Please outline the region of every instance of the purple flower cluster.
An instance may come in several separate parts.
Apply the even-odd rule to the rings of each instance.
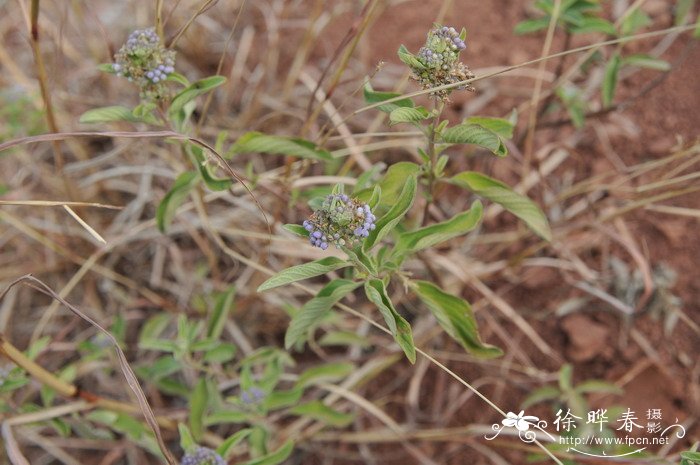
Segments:
[[[474,77],[468,67],[459,61],[459,53],[466,48],[466,43],[460,38],[464,35],[464,30],[460,33],[452,27],[436,25],[428,34],[425,44],[415,56],[420,65],[411,65],[414,79],[419,82],[424,89],[429,89],[466,80]],[[430,95],[446,101],[451,90],[451,89],[432,92]],[[467,84],[456,88],[474,90]]]
[[[369,236],[371,230],[376,228],[375,222],[376,218],[368,205],[350,197],[344,194],[331,194],[325,199],[321,208],[315,211],[311,217],[303,222],[303,226],[309,233],[309,243],[325,251],[331,243],[339,247],[352,244]]]
[[[180,465],[227,465],[226,461],[214,450],[201,446],[189,453],[185,454],[180,463]]]
[[[454,50],[464,50],[466,47],[466,43],[460,39],[459,34],[453,27],[448,27],[444,26],[434,31],[436,32],[434,33],[439,37],[446,39],[451,42],[450,47]]]
[[[175,71],[173,65],[168,65],[160,64],[153,70],[146,72],[146,77],[150,79],[153,83],[157,83],[161,81],[166,79],[168,75]]]
[[[264,399],[265,395],[264,391],[257,387],[253,387],[248,390],[243,390],[240,397],[241,401],[245,404],[249,405],[257,403]]]
[[[112,70],[119,76],[122,76],[135,83],[141,88],[141,94],[143,99],[157,99],[163,97],[166,88],[161,84],[169,75],[175,71],[175,52],[167,49],[163,46],[154,28],[134,30],[129,36],[126,42],[115,55],[115,62],[112,66]]]

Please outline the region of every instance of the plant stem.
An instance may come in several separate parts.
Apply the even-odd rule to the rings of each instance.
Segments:
[[[427,221],[429,208],[433,200],[434,194],[434,187],[437,176],[436,175],[435,169],[437,162],[436,139],[436,129],[440,122],[440,118],[445,106],[444,102],[437,103],[436,101],[435,106],[436,113],[429,128],[427,154],[430,158],[428,176],[428,193],[423,213],[422,222],[423,226]]]
[[[37,70],[37,78],[39,83],[41,95],[44,102],[46,113],[46,121],[50,131],[56,134],[60,132],[58,128],[52,106],[47,82],[48,80],[45,67],[41,53],[39,41],[39,28],[38,21],[40,6],[40,0],[32,0],[30,13],[31,21],[31,43]],[[62,175],[63,165],[63,158],[59,142],[54,140],[52,144],[54,155],[54,163],[58,175]]]

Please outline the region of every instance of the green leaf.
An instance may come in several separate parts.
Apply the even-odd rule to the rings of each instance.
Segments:
[[[220,424],[234,424],[247,422],[249,415],[245,412],[238,410],[222,410],[211,413],[207,416],[204,423],[208,426]]]
[[[588,380],[583,382],[582,382],[575,387],[575,391],[579,393],[598,393],[615,394],[620,395],[625,392],[620,388],[611,383],[599,380]]]
[[[111,122],[118,121],[139,122],[143,121],[134,115],[131,109],[123,106],[109,106],[105,107],[92,109],[87,111],[80,116],[79,122],[87,124]]]
[[[244,439],[251,433],[252,429],[248,428],[240,430],[235,433],[227,438],[223,443],[217,447],[216,452],[227,461],[233,453],[233,448]]]
[[[449,180],[449,182],[458,186],[468,189],[476,194],[498,203],[507,210],[525,222],[530,229],[542,238],[551,242],[551,231],[547,219],[544,214],[536,204],[528,198],[511,190],[508,186],[492,178],[476,172],[465,171],[456,175]]]
[[[326,161],[333,160],[332,156],[328,151],[317,148],[315,144],[307,140],[291,138],[273,135],[269,135],[258,132],[248,132],[239,138],[229,151],[229,155],[240,153],[257,152],[257,153],[278,154]]]
[[[352,281],[341,279],[332,281],[319,291],[317,296],[308,301],[293,318],[285,335],[285,348],[289,349],[297,342],[304,339],[308,330],[312,328],[332,307],[336,303],[359,286],[361,284]]]
[[[573,384],[572,380],[573,374],[573,368],[571,364],[565,363],[560,369],[558,378],[559,386],[561,390],[567,392],[571,389]]]
[[[294,448],[294,442],[291,440],[289,440],[274,452],[240,464],[241,465],[276,465],[281,463],[285,461],[290,455]]]
[[[367,339],[353,332],[347,331],[331,331],[324,334],[318,342],[319,346],[353,346],[355,345],[361,348],[367,348],[371,345]]]
[[[526,409],[533,405],[543,402],[552,400],[556,399],[561,395],[561,391],[554,386],[544,386],[533,391],[528,395],[521,405],[521,409]]]
[[[680,26],[686,23],[687,19],[695,4],[695,0],[677,0],[674,13],[674,26]]]
[[[549,17],[542,17],[540,18],[531,19],[520,22],[516,25],[514,29],[515,34],[522,35],[542,30],[547,28],[549,24]]]
[[[375,244],[391,232],[403,218],[413,204],[416,195],[417,181],[415,177],[411,176],[405,179],[405,183],[398,200],[387,213],[376,221],[376,227],[365,240],[363,244],[363,249],[368,250]]]
[[[187,454],[194,450],[198,446],[192,435],[189,429],[186,425],[182,423],[178,423],[178,427],[180,439],[180,446]]]
[[[181,74],[176,72],[172,72],[174,73],[170,73],[167,77],[166,80],[171,82],[175,82],[183,86],[184,87],[188,87],[190,84],[187,78]]]
[[[189,400],[190,413],[189,418],[189,427],[195,440],[199,442],[203,433],[203,420],[208,401],[207,384],[206,379],[202,377],[199,379]]]
[[[175,96],[170,105],[169,112],[170,116],[178,114],[183,109],[185,105],[197,97],[210,91],[226,82],[226,78],[222,76],[213,76],[194,82]]]
[[[421,107],[409,108],[405,107],[403,108],[398,108],[394,110],[389,114],[390,124],[391,125],[402,123],[417,123],[430,117],[430,113],[425,108]]]
[[[262,292],[280,286],[294,282],[314,277],[323,275],[331,271],[350,266],[350,263],[336,257],[327,257],[315,261],[291,267],[281,271],[267,280],[258,287],[257,292]]]
[[[621,26],[621,32],[623,36],[627,36],[635,33],[641,29],[647,26],[652,24],[651,18],[643,11],[638,7],[636,7],[633,12],[626,17]]]
[[[591,16],[586,16],[579,24],[571,28],[571,32],[575,34],[592,33],[602,33],[613,36],[617,34],[614,24],[603,18]]]
[[[610,59],[606,65],[604,75],[601,93],[602,91],[603,106],[606,108],[610,107],[613,101],[617,83],[620,64],[620,55],[616,52]]]
[[[622,58],[622,64],[644,68],[652,69],[660,71],[668,71],[671,69],[671,65],[664,60],[655,58],[645,54],[635,54]]]
[[[115,74],[116,72],[114,69],[114,63],[102,63],[97,66],[97,69],[100,71],[112,74]]]
[[[322,422],[332,426],[342,428],[351,424],[354,419],[354,415],[352,414],[340,412],[332,408],[327,406],[320,401],[315,400],[297,406],[289,410],[290,413],[310,418],[314,420]]]
[[[497,357],[503,354],[502,349],[482,342],[478,333],[478,327],[470,306],[465,300],[447,293],[429,281],[413,281],[413,288],[420,299],[429,309],[446,332],[464,347],[468,351],[477,356],[487,358]]]
[[[503,142],[497,133],[478,124],[461,124],[449,128],[442,133],[442,141],[446,143],[457,144],[474,144],[486,148],[496,155],[502,157],[507,155],[507,149]]]
[[[465,120],[464,123],[469,124],[476,124],[485,128],[495,133],[502,138],[509,139],[513,138],[514,123],[507,119],[492,117],[470,117]]]
[[[302,225],[296,224],[286,224],[281,227],[286,230],[298,236],[307,238],[309,237],[309,233]]]
[[[389,167],[384,177],[379,183],[382,192],[380,205],[384,207],[390,207],[396,204],[406,183],[407,178],[416,176],[420,171],[420,166],[412,162],[398,162]]]
[[[680,457],[685,460],[688,460],[700,464],[700,452],[690,451],[682,451],[684,452],[680,452]]]
[[[225,363],[233,359],[235,355],[237,350],[235,345],[228,343],[222,343],[214,348],[209,350],[204,354],[203,361],[209,363]]]
[[[297,388],[293,389],[273,392],[268,395],[263,402],[263,406],[266,411],[276,410],[298,404],[302,396],[303,391]]]
[[[407,49],[404,45],[401,45],[398,50],[398,55],[400,60],[411,68],[415,68],[419,70],[425,69],[422,63],[410,52]]]
[[[207,333],[206,332],[207,337],[217,340],[219,339],[223,331],[226,320],[233,307],[235,292],[235,287],[232,286],[225,292],[220,295],[216,300],[212,314],[208,322]]]
[[[428,248],[440,243],[467,233],[475,228],[478,224],[482,216],[483,209],[481,203],[477,200],[472,205],[470,210],[459,214],[447,221],[432,225],[407,233],[402,234],[397,244],[396,249],[404,253],[414,252]]]
[[[365,282],[365,292],[369,300],[375,304],[383,316],[386,323],[397,343],[402,349],[411,363],[415,363],[416,357],[415,345],[413,341],[412,332],[410,325],[395,309],[387,294],[386,288],[382,280],[376,279],[371,279]]]
[[[368,81],[364,87],[364,97],[366,102],[370,104],[378,103],[387,100],[401,96],[399,93],[374,91]],[[379,110],[384,112],[389,113],[398,108],[410,108],[414,107],[413,101],[409,98],[405,98],[378,107]]]
[[[176,179],[172,187],[160,203],[156,212],[156,219],[159,230],[163,233],[171,223],[177,209],[185,200],[190,191],[194,188],[199,178],[196,172],[184,172]]]
[[[315,366],[304,371],[299,377],[295,385],[294,389],[302,389],[313,384],[323,382],[335,382],[344,379],[355,370],[355,365],[351,363],[330,363],[322,365]]]
[[[229,189],[233,182],[230,178],[218,178],[214,176],[212,166],[206,162],[208,162],[207,158],[202,147],[196,146],[192,144],[188,144],[188,153],[190,153],[193,159],[193,162],[197,167],[201,177],[207,187],[213,191],[221,191]]]

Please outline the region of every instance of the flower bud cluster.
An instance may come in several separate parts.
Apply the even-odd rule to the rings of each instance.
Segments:
[[[265,398],[265,393],[260,388],[256,387],[252,387],[251,389],[242,391],[240,398],[243,403],[247,405],[257,404]]]
[[[226,461],[214,450],[200,446],[191,452],[186,454],[181,460],[180,465],[227,465]]]
[[[338,247],[345,246],[352,246],[357,242],[369,236],[371,230],[376,228],[375,222],[376,218],[371,211],[369,205],[362,203],[356,199],[352,199],[344,194],[331,194],[324,201],[320,209],[315,211],[311,217],[303,222],[303,226],[309,233],[309,240],[312,245],[326,250],[330,244],[334,244]]]
[[[115,62],[112,66],[113,71],[119,76],[123,76],[140,87],[142,99],[155,99],[162,98],[165,90],[163,83],[174,70],[175,60],[175,51],[166,49],[162,44],[154,28],[134,30],[129,36],[126,42],[115,55]]]
[[[429,89],[469,79],[475,77],[468,67],[459,61],[459,53],[466,48],[466,43],[461,39],[460,34],[452,27],[438,25],[428,33],[426,42],[415,57],[421,66],[412,66],[413,79],[419,82],[424,89]],[[439,90],[430,94],[445,101],[453,89]],[[472,86],[466,84],[455,88],[459,90],[474,90]]]

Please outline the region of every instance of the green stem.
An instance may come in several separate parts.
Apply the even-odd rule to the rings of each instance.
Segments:
[[[427,221],[429,208],[433,201],[434,187],[437,176],[435,169],[437,162],[436,137],[436,129],[440,123],[440,118],[445,106],[444,102],[434,104],[437,111],[429,128],[427,154],[429,156],[428,187],[428,193],[423,213],[422,222],[423,226]]]

